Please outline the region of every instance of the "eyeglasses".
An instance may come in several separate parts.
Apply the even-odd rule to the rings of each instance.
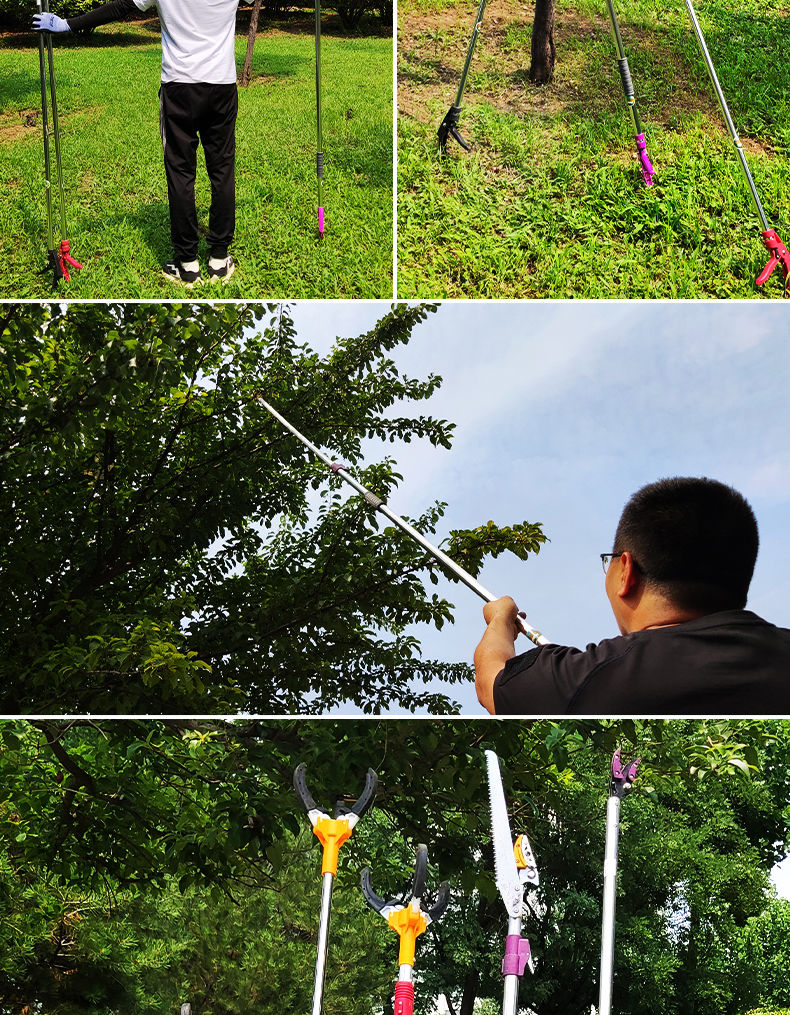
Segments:
[[[601,553],[600,555],[604,574],[606,574],[613,559],[622,556],[623,551],[619,553]]]
[[[613,559],[623,556],[624,551],[616,553],[600,553],[604,574],[607,574],[610,565]],[[632,559],[632,565],[635,570],[644,576],[646,573],[638,563],[638,562]]]

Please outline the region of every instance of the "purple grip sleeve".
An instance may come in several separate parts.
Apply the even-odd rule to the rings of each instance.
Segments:
[[[529,941],[519,935],[508,935],[506,941],[506,947],[502,965],[502,976],[515,974],[519,977],[523,975],[531,953]]]

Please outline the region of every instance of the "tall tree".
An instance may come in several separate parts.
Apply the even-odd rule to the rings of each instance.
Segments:
[[[260,403],[265,397],[314,442],[351,464],[358,460],[363,437],[393,442],[421,439],[449,448],[454,425],[428,416],[401,416],[391,411],[402,401],[425,401],[441,381],[403,377],[389,354],[408,340],[433,307],[396,305],[366,334],[338,341],[323,358],[299,342],[287,310],[276,305],[50,305],[9,307],[0,321],[0,453],[4,465],[0,502],[0,555],[4,592],[0,609],[0,708],[6,712],[214,713],[239,709],[264,713],[319,712],[346,700],[369,712],[394,704],[445,711],[453,707],[447,696],[423,691],[422,679],[469,680],[470,666],[426,661],[407,627],[418,620],[439,627],[452,617],[451,603],[425,589],[439,565],[390,526],[382,528],[368,503],[340,492],[344,483],[312,459]],[[539,526],[523,523],[501,529],[491,523],[451,536],[448,550],[474,573],[487,555],[510,549],[524,558],[545,540]],[[359,468],[360,479],[385,498],[400,480],[392,458]],[[427,506],[415,525],[430,534],[442,516],[442,503]]]
[[[611,751],[619,744],[645,758],[637,788],[622,809],[615,986],[618,1010],[627,1015],[669,1015],[680,1010],[738,1015],[755,999],[783,989],[782,966],[770,967],[770,949],[755,949],[754,934],[780,938],[783,918],[753,922],[768,904],[767,871],[787,847],[788,735],[784,723],[543,720],[530,722],[443,721],[40,721],[0,725],[0,900],[0,997],[17,999],[1,1012],[20,1015],[26,1003],[59,1015],[105,1011],[112,982],[124,984],[113,1011],[164,1011],[180,993],[201,1001],[194,1013],[278,1011],[270,993],[249,997],[256,977],[275,985],[294,1012],[308,1006],[320,887],[320,848],[293,793],[290,778],[296,762],[307,762],[310,785],[321,807],[359,792],[368,765],[379,771],[380,787],[375,806],[342,849],[336,894],[338,919],[329,984],[338,1012],[354,993],[362,1014],[381,1001],[394,976],[397,939],[378,915],[363,911],[358,870],[369,864],[377,891],[389,897],[403,889],[417,841],[429,844],[429,888],[446,877],[454,888],[451,909],[418,941],[419,1004],[426,1013],[439,993],[448,997],[455,1011],[470,1012],[475,1000],[501,1001],[499,968],[506,927],[505,913],[494,884],[483,751],[494,747],[501,759],[513,830],[527,830],[536,853],[542,881],[525,917],[537,971],[522,981],[521,1000],[540,1015],[586,1015],[595,999],[599,949],[605,802]]]

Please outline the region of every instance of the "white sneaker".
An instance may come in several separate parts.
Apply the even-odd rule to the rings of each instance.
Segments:
[[[210,257],[208,264],[208,268],[209,278],[211,282],[219,281],[226,282],[230,279],[234,272],[236,267],[234,260],[230,255],[224,258],[218,258]]]
[[[162,270],[166,278],[180,282],[188,288],[202,281],[200,273],[200,266],[198,261],[184,262],[171,261],[164,264]]]

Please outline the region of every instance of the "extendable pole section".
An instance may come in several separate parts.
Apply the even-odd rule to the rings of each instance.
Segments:
[[[450,898],[450,887],[445,881],[440,885],[434,902],[429,902],[424,907],[428,855],[426,846],[421,844],[417,847],[414,875],[410,890],[406,889],[400,898],[385,900],[373,891],[370,876],[370,869],[366,867],[361,873],[361,886],[365,899],[369,906],[384,917],[392,929],[399,935],[400,941],[398,961],[399,971],[394,994],[394,1015],[413,1015],[414,1001],[413,969],[415,961],[416,939],[426,930],[428,925],[440,918],[446,909]]]
[[[321,77],[321,7],[320,0],[315,0],[315,37],[316,59],[316,99],[317,121],[317,152],[316,159],[318,210],[318,226],[319,236],[323,239],[324,229],[323,180],[324,157],[322,135]]]
[[[51,171],[47,85],[46,80],[47,76],[44,33],[40,31],[39,36],[40,83],[42,108],[42,124],[44,148],[45,191],[46,199],[47,223],[47,263],[39,273],[43,275],[51,271],[52,275],[53,289],[64,276],[54,248],[53,216],[51,186]],[[38,0],[39,13],[43,13],[42,0]]]
[[[437,132],[440,146],[443,150],[446,145],[449,136],[453,137],[467,152],[472,146],[463,138],[458,129],[462,98],[471,61],[482,21],[487,0],[480,0],[476,18],[454,104],[450,108],[444,118]]]
[[[602,916],[602,936],[598,1015],[611,1015],[615,929],[615,915],[620,805],[623,798],[631,791],[639,762],[638,758],[623,765],[619,747],[613,756],[610,792],[607,802],[606,835],[604,869],[604,886]]]
[[[337,802],[334,819],[318,808],[306,785],[306,763],[300,763],[294,772],[293,781],[296,792],[308,814],[314,833],[323,846],[322,869],[322,888],[314,988],[312,1015],[321,1015],[322,1009],[327,958],[332,889],[337,870],[340,846],[350,837],[357,822],[372,806],[378,782],[376,774],[372,769],[368,769],[364,791],[349,809],[341,800]]]
[[[58,259],[62,275],[66,282],[70,281],[69,265],[78,270],[83,267],[71,255],[66,222],[65,195],[62,170],[60,140],[59,119],[57,105],[54,69],[54,58],[51,32],[45,32],[48,60],[51,104],[56,167],[57,172],[61,227],[61,238],[58,254]],[[49,0],[43,0],[43,11],[49,13]]]
[[[654,172],[652,164],[647,154],[645,137],[643,128],[636,104],[635,95],[630,70],[614,5],[612,0],[607,0],[612,28],[618,53],[618,66],[621,78],[623,90],[632,120],[637,148],[637,153],[643,177],[647,186],[652,186]]]
[[[756,285],[763,285],[772,274],[777,267],[781,266],[786,284],[790,284],[790,254],[775,229],[771,227],[762,204],[747,162],[743,148],[728,107],[691,0],[685,0],[689,15],[716,95],[735,148],[741,168],[749,189],[755,209],[762,225],[761,235],[765,246],[770,255],[768,263],[756,279]]]
[[[350,475],[343,464],[334,462],[295,428],[262,397],[258,396],[260,402],[283,426],[337,475],[347,483],[374,508],[386,517],[444,566],[470,589],[486,602],[493,602],[496,597],[442,551],[428,540],[404,519],[389,508],[384,501]],[[550,644],[549,640],[519,616],[517,621],[524,634],[537,645]]]

